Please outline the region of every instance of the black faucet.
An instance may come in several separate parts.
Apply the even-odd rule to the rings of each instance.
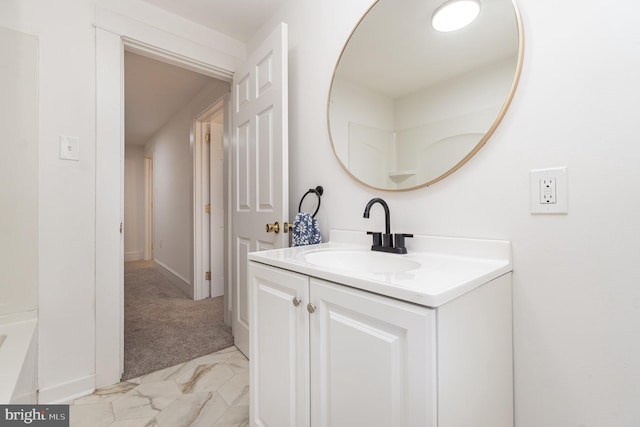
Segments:
[[[380,232],[374,232],[368,231],[367,234],[373,235],[373,242],[371,250],[402,254],[406,254],[407,250],[405,246],[404,239],[408,237],[413,237],[413,234],[395,234],[395,247],[394,244],[394,237],[391,233],[390,228],[390,212],[387,204],[382,198],[372,198],[367,204],[364,211],[363,218],[370,218],[370,210],[373,205],[377,203],[381,204],[385,213],[385,230],[384,234]]]

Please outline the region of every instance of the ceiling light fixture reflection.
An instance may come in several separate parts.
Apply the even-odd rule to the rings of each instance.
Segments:
[[[476,0],[451,0],[440,6],[434,13],[432,17],[432,25],[435,30],[442,32],[448,32],[460,29],[468,25],[476,19],[480,11],[480,3]]]

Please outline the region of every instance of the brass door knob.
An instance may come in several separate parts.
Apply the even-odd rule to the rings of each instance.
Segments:
[[[267,223],[266,226],[266,232],[275,232],[276,234],[279,233],[280,229],[279,221],[278,223],[277,220],[275,223],[271,224]]]

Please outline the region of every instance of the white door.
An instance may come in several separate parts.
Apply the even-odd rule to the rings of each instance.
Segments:
[[[286,24],[282,24],[250,55],[246,63],[234,75],[232,86],[233,109],[232,164],[232,230],[233,330],[235,344],[245,355],[249,356],[249,317],[247,293],[247,256],[249,252],[282,247],[288,245],[288,236],[283,229],[288,213],[288,128],[287,29]],[[265,225],[279,222],[280,232],[267,233]]]
[[[122,41],[119,35],[96,28],[96,200],[96,270],[95,279],[96,297],[96,388],[118,383],[121,378],[124,368],[124,329],[123,324],[124,290],[124,254],[123,233],[124,144],[122,120],[123,116],[124,94],[120,79],[123,74],[123,60]]]
[[[311,278],[310,283],[310,347],[311,425],[339,427],[363,426],[372,427],[436,426],[435,310]]]

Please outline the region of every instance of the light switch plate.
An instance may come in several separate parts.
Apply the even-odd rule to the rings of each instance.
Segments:
[[[567,171],[566,167],[530,170],[530,209],[533,214],[568,214]]]
[[[63,160],[72,160],[77,161],[80,159],[79,154],[79,137],[71,136],[65,136],[61,135],[59,140],[60,140],[59,158]]]

